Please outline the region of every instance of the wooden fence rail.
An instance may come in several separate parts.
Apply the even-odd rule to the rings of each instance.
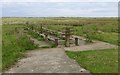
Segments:
[[[51,41],[53,41],[57,46],[61,44],[66,45],[64,46],[69,47],[71,43],[73,43],[77,46],[79,45],[78,41],[79,43],[79,38],[75,37],[77,38],[71,38],[72,33],[71,29],[72,30],[70,27],[66,27],[63,34],[63,32],[58,32],[54,30],[49,29],[42,26],[37,27],[31,26],[26,28],[29,30],[31,30],[36,33],[48,40]]]

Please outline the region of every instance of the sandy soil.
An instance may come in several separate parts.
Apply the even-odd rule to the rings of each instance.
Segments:
[[[7,71],[5,72],[8,73],[88,73],[90,72],[80,67],[79,64],[76,63],[75,60],[70,59],[66,54],[65,55],[64,49],[60,48],[50,48],[52,49],[47,49],[37,50],[31,51],[27,53],[26,54],[27,57],[20,60],[19,61],[14,67]]]
[[[72,47],[65,47],[64,50],[69,51],[81,51],[94,50],[98,50],[102,49],[100,50],[104,49],[117,48],[119,47],[115,45],[114,45],[104,42],[97,41],[91,44],[85,45],[76,46]]]

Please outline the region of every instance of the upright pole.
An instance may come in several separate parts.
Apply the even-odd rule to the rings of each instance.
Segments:
[[[40,30],[41,34],[43,33],[43,29],[41,24]]]
[[[75,45],[78,46],[79,44],[79,40],[76,36],[75,41]]]
[[[66,47],[70,47],[70,29],[71,28],[67,27],[65,29],[65,45]]]
[[[58,46],[58,38],[56,38],[55,41],[56,46]]]

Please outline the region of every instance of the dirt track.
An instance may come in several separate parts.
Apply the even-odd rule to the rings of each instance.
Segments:
[[[27,53],[26,54],[26,58],[24,58],[18,61],[18,63],[13,67],[7,71],[5,72],[8,73],[89,73],[91,75],[90,72],[80,67],[78,63],[75,61],[71,59],[65,54],[65,50],[70,51],[84,51],[89,50],[104,49],[113,48],[117,48],[117,46],[109,44],[110,43],[101,42],[97,41],[99,42],[96,42],[92,44],[78,46],[66,48],[62,47],[63,48],[55,48],[43,49],[33,50]],[[38,41],[34,39],[35,43],[41,45],[41,42]],[[46,45],[50,45],[47,43],[48,44],[44,43],[43,43],[42,46],[43,44]]]
[[[61,48],[50,48],[52,49],[47,49],[39,50],[31,51],[26,54],[27,57],[20,60],[19,61],[15,66],[8,71],[6,72],[9,73],[82,73],[80,72],[85,73],[89,73],[89,71],[87,71],[79,66],[75,61],[69,58],[68,57],[65,53],[63,49]]]
[[[64,49],[67,51],[83,51],[94,50],[98,50],[107,49],[114,48],[118,48],[118,46],[107,43],[98,41],[95,42],[91,44],[85,45],[76,46],[72,47],[65,47]]]

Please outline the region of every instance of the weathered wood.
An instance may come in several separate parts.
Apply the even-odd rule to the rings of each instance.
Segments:
[[[68,47],[70,46],[70,35],[69,32],[70,34],[70,29],[71,28],[67,27],[65,29],[65,46]]]
[[[75,41],[75,45],[78,46],[79,44],[79,40],[76,36]]]
[[[56,37],[55,42],[56,46],[58,46],[58,39]]]
[[[43,28],[41,24],[40,28],[40,32],[42,35],[43,31]]]
[[[69,47],[71,43],[71,35],[72,35],[72,30],[71,27],[66,27],[64,33],[63,32],[56,32],[55,30],[48,29],[44,27],[42,25],[39,27],[34,28],[33,26],[31,26],[31,29],[34,32],[45,38],[45,39],[47,39],[47,40],[54,42],[56,45],[59,45],[60,42],[61,44],[65,44],[66,47]],[[75,39],[74,40],[72,39],[72,42],[73,42],[72,44],[73,44]],[[78,44],[75,42],[76,45]],[[59,37],[61,40],[59,40]],[[64,40],[64,41],[61,41],[61,40]],[[39,29],[41,30],[39,31]],[[77,41],[77,40],[76,41]],[[58,41],[59,41],[59,42]]]
[[[45,38],[49,37],[47,36],[49,35],[45,34]]]

